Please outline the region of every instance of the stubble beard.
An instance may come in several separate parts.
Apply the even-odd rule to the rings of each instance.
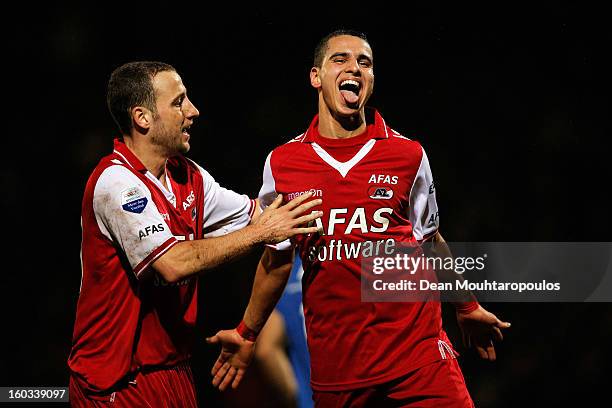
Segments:
[[[151,135],[151,143],[162,152],[165,156],[170,157],[180,154],[186,154],[189,150],[189,145],[182,142],[183,134],[178,130],[171,130],[166,126],[160,125],[159,129]]]

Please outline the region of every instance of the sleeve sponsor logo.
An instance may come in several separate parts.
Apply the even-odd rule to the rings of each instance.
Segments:
[[[139,214],[143,212],[146,207],[148,200],[145,196],[143,192],[137,187],[132,187],[121,192],[121,198],[122,208],[126,211]]]
[[[144,238],[154,234],[165,230],[164,225],[160,223],[156,225],[151,225],[144,228],[139,231],[139,239],[141,240]]]
[[[391,188],[383,186],[373,186],[368,189],[368,192],[369,198],[374,199],[391,199],[393,196],[393,191]]]

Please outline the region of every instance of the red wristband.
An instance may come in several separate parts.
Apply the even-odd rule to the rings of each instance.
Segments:
[[[254,342],[256,341],[258,334],[259,333],[249,328],[244,322],[245,321],[241,321],[236,330],[240,336],[249,341]]]
[[[480,304],[476,301],[470,301],[466,302],[455,302],[454,305],[456,309],[457,312],[463,314],[468,314],[477,309],[478,309],[479,305]]]

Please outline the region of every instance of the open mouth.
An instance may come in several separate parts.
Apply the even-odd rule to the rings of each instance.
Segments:
[[[361,89],[361,84],[354,80],[345,80],[340,83],[339,88],[340,92],[344,99],[347,105],[353,105],[357,103],[359,98],[359,94]]]
[[[189,135],[188,131],[191,125],[187,126],[186,126],[181,129],[183,135],[188,136],[189,136]]]

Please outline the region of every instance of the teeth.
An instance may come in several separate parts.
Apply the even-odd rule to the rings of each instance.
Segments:
[[[351,85],[359,87],[360,86],[358,82],[353,80],[345,80],[339,85],[342,86],[347,85]]]

